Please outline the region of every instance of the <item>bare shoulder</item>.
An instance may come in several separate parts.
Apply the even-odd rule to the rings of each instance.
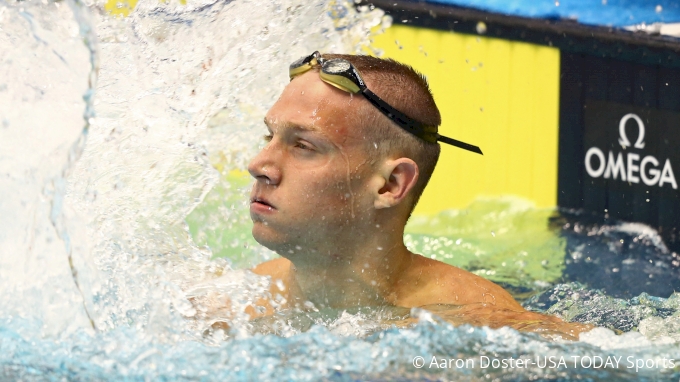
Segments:
[[[291,265],[290,261],[284,258],[279,258],[259,264],[251,270],[253,273],[264,276],[270,276],[274,279],[285,279],[288,274]]]
[[[272,281],[280,280],[285,283],[289,272],[291,263],[287,260],[283,258],[279,258],[262,263],[250,270],[254,273],[263,276],[270,276]],[[268,298],[262,298],[255,303],[256,306],[260,308],[259,310],[252,307],[247,307],[246,312],[252,318],[267,316],[274,314],[276,309]],[[280,283],[272,282],[270,285],[270,290],[271,296],[280,295],[287,297],[287,288],[280,289]]]
[[[466,305],[473,304],[487,304],[499,309],[524,310],[508,292],[493,282],[454,266],[415,254],[413,263],[409,270],[401,287],[402,294],[411,306],[420,306],[434,304]]]

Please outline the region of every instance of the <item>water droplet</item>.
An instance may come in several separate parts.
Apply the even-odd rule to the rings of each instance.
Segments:
[[[657,5],[655,9],[656,12],[658,13],[662,12],[663,8],[661,5]]]
[[[386,29],[392,26],[393,22],[393,18],[389,15],[384,15],[381,20],[381,27],[384,29]]]
[[[487,30],[487,27],[485,23],[481,21],[479,22],[478,22],[476,26],[476,30],[478,34],[485,34]]]

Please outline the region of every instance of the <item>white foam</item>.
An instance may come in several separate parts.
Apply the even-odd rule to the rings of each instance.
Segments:
[[[587,332],[581,333],[579,337],[580,341],[599,347],[604,350],[617,349],[621,349],[650,346],[653,343],[642,334],[634,331],[628,332],[618,335],[613,331],[607,328],[597,327]]]

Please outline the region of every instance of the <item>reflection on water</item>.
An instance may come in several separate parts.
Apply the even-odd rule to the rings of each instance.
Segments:
[[[234,330],[226,333],[208,329],[215,318],[201,305],[229,300],[236,309],[265,294],[267,281],[242,270],[273,255],[252,243],[244,200],[248,181],[241,170],[260,142],[262,116],[286,81],[286,63],[313,50],[356,52],[365,44],[368,29],[383,22],[379,11],[358,12],[344,2],[282,0],[158,2],[142,0],[128,18],[108,18],[105,3],[0,1],[0,193],[0,374],[3,379],[257,379],[479,379],[680,377],[677,369],[653,367],[642,369],[577,367],[483,368],[480,358],[602,356],[646,359],[679,358],[678,309],[676,255],[663,247],[649,228],[611,223],[594,225],[580,217],[558,216],[515,199],[480,200],[467,209],[412,221],[406,238],[411,249],[466,268],[509,287],[532,310],[552,312],[570,320],[604,326],[572,344],[509,330],[452,326],[424,310],[366,309],[305,313],[294,312],[252,322],[228,310],[221,312]],[[475,367],[443,369],[429,364],[433,356],[475,360]],[[412,362],[417,355],[428,359],[428,367],[418,368]]]
[[[565,265],[564,256],[565,240],[553,230],[546,229],[546,221],[554,215],[554,211],[550,209],[535,209],[532,203],[518,198],[507,197],[496,199],[479,199],[464,210],[443,212],[435,216],[414,217],[407,225],[406,245],[417,253],[425,253],[439,260],[468,270],[510,288],[518,295],[523,291],[529,293],[544,289],[559,280]]]
[[[657,231],[643,224],[610,222],[565,210],[560,217],[554,219],[552,224],[559,228],[561,236],[567,240],[564,279],[584,283],[593,288],[602,289],[610,296],[622,298],[632,298],[644,292],[656,296],[668,296],[675,291],[680,291],[680,255],[676,252],[677,248],[668,248]]]

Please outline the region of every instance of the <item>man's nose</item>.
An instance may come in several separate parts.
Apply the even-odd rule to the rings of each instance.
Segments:
[[[276,149],[270,142],[251,160],[248,166],[248,171],[257,181],[265,183],[269,185],[278,185],[281,180],[281,171],[279,166],[280,162],[277,158]]]

